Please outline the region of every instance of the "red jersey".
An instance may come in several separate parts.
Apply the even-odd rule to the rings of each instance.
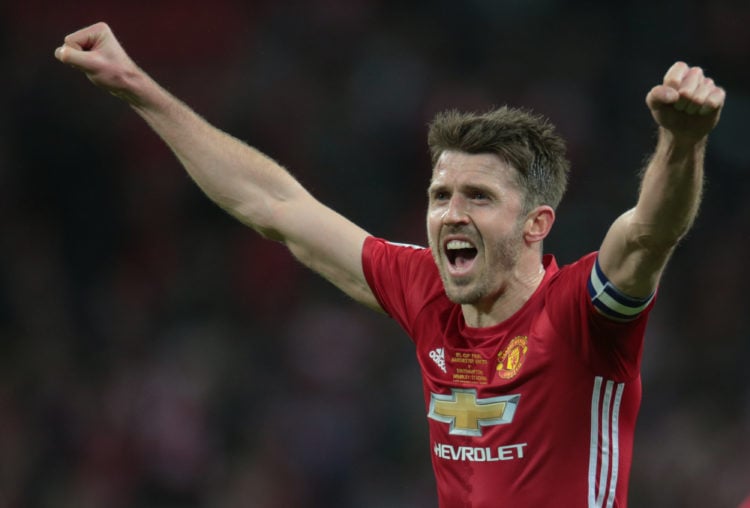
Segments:
[[[363,247],[363,269],[368,282],[383,309],[403,327],[415,344],[422,375],[433,465],[441,508],[625,507],[635,425],[641,397],[640,360],[649,304],[628,322],[611,320],[596,311],[587,287],[597,255],[593,253],[560,269],[551,255],[544,256],[545,278],[530,299],[512,317],[490,328],[467,327],[460,306],[448,300],[430,250],[395,244],[370,237]]]

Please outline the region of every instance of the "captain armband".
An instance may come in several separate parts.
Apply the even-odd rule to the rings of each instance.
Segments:
[[[588,281],[588,290],[593,304],[600,312],[606,316],[619,321],[629,321],[635,319],[649,304],[654,297],[654,293],[644,298],[635,298],[625,295],[612,284],[607,278],[602,271],[597,258]]]

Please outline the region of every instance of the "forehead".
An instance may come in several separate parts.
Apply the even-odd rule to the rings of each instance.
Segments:
[[[488,153],[473,154],[457,151],[444,151],[440,156],[433,169],[431,182],[431,186],[472,182],[505,186],[518,187],[517,182],[516,170],[497,155]]]

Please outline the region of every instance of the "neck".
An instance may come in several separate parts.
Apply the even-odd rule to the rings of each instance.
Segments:
[[[498,293],[488,297],[479,302],[462,305],[462,310],[465,321],[468,326],[473,328],[488,327],[501,323],[517,312],[529,299],[540,285],[545,275],[545,271],[538,257],[532,262],[528,263],[527,266],[517,266],[506,284]]]

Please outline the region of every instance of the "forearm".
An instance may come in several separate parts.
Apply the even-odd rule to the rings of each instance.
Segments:
[[[208,196],[233,215],[265,236],[283,242],[300,261],[319,273],[356,300],[374,309],[380,308],[364,276],[361,259],[363,245],[368,235],[366,231],[316,200],[283,168],[259,151],[215,128],[156,83],[129,58],[106,23],[100,22],[67,35],[63,45],[55,49],[55,58],[81,70],[96,85],[129,103],[174,152],[189,174]]]
[[[656,287],[662,271],[675,247],[688,230],[695,218],[699,207],[703,184],[703,161],[706,141],[678,142],[667,132],[661,131],[654,153],[644,172],[638,200],[636,206],[619,217],[612,225],[601,246],[599,257],[601,268],[617,288],[632,297],[647,297]]]
[[[689,66],[683,62],[675,62],[666,73],[662,83],[653,87],[646,96],[646,102],[659,130],[659,137],[654,154],[644,173],[637,205],[616,219],[602,242],[599,253],[600,267],[610,282],[623,293],[636,298],[648,297],[655,289],[674,248],[691,226],[698,212],[703,186],[703,167],[707,137],[717,124],[725,101],[725,91],[704,75],[701,68]]]
[[[642,179],[638,202],[632,214],[633,237],[638,243],[647,247],[671,249],[690,228],[698,212],[703,186],[704,174],[703,170],[706,140],[705,136],[699,139],[685,138],[679,139],[664,129],[660,129],[658,142],[654,153],[646,168]]]
[[[277,163],[259,151],[211,125],[186,105],[161,87],[145,73],[138,73],[128,77],[127,88],[130,92],[121,95],[173,151],[188,173],[208,197],[241,221],[268,237],[282,239],[276,223],[276,210],[280,204],[307,194],[300,184]]]

